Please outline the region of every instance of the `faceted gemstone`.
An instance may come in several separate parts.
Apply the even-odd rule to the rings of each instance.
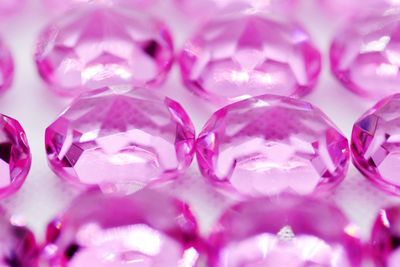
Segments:
[[[400,265],[400,245],[398,241],[400,238],[400,206],[394,206],[389,208],[380,210],[380,211],[376,219],[372,230],[370,244],[373,258],[377,267],[396,267]]]
[[[165,79],[171,67],[173,59],[173,49],[172,40],[168,30],[165,25],[144,14],[133,13],[128,8],[120,9],[99,5],[94,5],[87,8],[82,7],[63,16],[48,25],[40,36],[35,57],[39,72],[43,79],[59,94],[74,96],[86,90],[106,86],[127,84],[153,86],[161,84]]]
[[[202,174],[217,187],[229,193],[239,193],[246,196],[269,195],[279,194],[285,191],[300,194],[322,193],[331,190],[343,180],[348,168],[349,152],[347,140],[333,124],[320,110],[305,102],[291,98],[269,95],[264,95],[239,102],[226,106],[215,113],[206,124],[199,136],[196,145],[197,157]]]
[[[0,198],[8,196],[18,191],[25,181],[31,165],[31,157],[29,145],[24,131],[18,121],[4,115],[0,114]]]
[[[1,0],[0,3],[0,14],[1,16],[5,16],[16,13],[17,12],[25,5],[26,1],[27,0]]]
[[[25,227],[11,223],[9,219],[1,209],[0,214],[0,267],[38,267],[38,249],[33,233]]]
[[[183,266],[188,267],[195,266],[199,254],[197,247],[198,232],[196,222],[188,206],[176,200],[155,192],[142,191],[133,195],[125,197],[108,195],[104,195],[97,192],[90,192],[80,197],[72,203],[65,213],[51,222],[47,229],[45,252],[49,267],[67,266],[72,267],[114,267],[131,266],[152,267],[157,266],[170,267]]]
[[[88,185],[99,185],[104,191],[130,191],[154,182],[174,177],[189,166],[193,158],[195,137],[194,128],[188,116],[178,103],[168,98],[162,98],[146,90],[111,87],[92,91],[80,97],[53,123],[46,129],[46,147],[48,159],[51,167],[56,174],[70,181]]]
[[[340,210],[319,200],[284,195],[273,199],[265,198],[255,199],[235,205],[226,211],[217,223],[208,240],[210,244],[209,255],[209,267],[235,267],[248,266],[257,267],[261,266],[276,267],[288,266],[293,267],[313,266],[336,267],[356,267],[361,266],[361,246],[357,234],[358,229],[347,220]]]
[[[5,90],[9,89],[12,84],[14,75],[14,65],[11,53],[9,49],[4,43],[4,42],[0,40],[0,93],[4,92]]]
[[[383,10],[399,6],[400,2],[399,0],[367,0],[359,1],[337,0],[319,0],[318,2],[325,12],[337,18],[349,17],[353,16],[357,16],[361,13],[367,14],[368,13],[373,12],[377,10]]]
[[[321,67],[321,58],[319,53],[312,43],[309,36],[299,25],[289,22],[283,23],[263,16],[259,14],[248,14],[241,13],[237,14],[218,17],[208,23],[190,40],[186,43],[180,57],[180,63],[183,80],[186,85],[191,91],[207,99],[220,103],[232,102],[249,97],[268,93],[282,95],[299,97],[309,93],[316,83]]]
[[[336,36],[332,44],[330,53],[331,63],[331,67],[334,74],[347,88],[355,93],[365,97],[378,99],[400,91],[399,87],[400,79],[399,69],[400,65],[400,57],[398,56],[400,52],[400,14],[393,12],[387,12],[383,15],[379,14],[366,16],[354,19],[343,29]]]
[[[66,10],[74,8],[79,8],[83,4],[87,5],[88,4],[93,4],[113,6],[118,6],[126,8],[136,8],[141,7],[139,8],[147,7],[156,2],[158,0],[43,0],[44,4],[49,8],[57,11],[61,13]]]
[[[380,188],[395,194],[400,195],[400,176],[399,178],[400,167],[400,94],[396,94],[382,100],[376,105],[369,110],[355,123],[353,128],[351,148],[355,166],[369,179],[375,183]]]

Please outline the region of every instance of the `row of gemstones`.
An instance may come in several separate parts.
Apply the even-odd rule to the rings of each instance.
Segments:
[[[129,196],[105,195],[96,191],[89,191],[78,197],[65,212],[48,224],[45,243],[40,250],[33,235],[26,227],[10,223],[4,214],[0,216],[1,245],[0,256],[2,266],[37,267],[39,261],[50,267],[69,266],[79,267],[90,266],[102,267],[111,266],[157,266],[170,267],[183,266],[187,267],[200,266],[221,267],[266,266],[276,267],[291,266],[360,267],[363,261],[372,258],[378,267],[398,267],[400,254],[398,245],[400,221],[400,206],[382,209],[377,216],[371,235],[370,244],[363,245],[359,238],[357,226],[351,224],[338,208],[320,200],[290,195],[283,195],[278,198],[257,198],[237,203],[227,209],[211,229],[211,232],[205,240],[200,236],[197,222],[189,206],[160,192],[144,190]]]

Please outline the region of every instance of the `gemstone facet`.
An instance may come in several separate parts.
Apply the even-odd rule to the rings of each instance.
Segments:
[[[93,91],[81,96],[53,123],[46,129],[46,147],[48,159],[51,167],[57,175],[70,181],[88,185],[99,185],[102,189],[114,191],[136,189],[149,183],[171,178],[186,169],[190,164],[193,158],[195,137],[194,128],[187,114],[178,103],[168,98],[164,98],[142,89],[132,89],[111,87]]]
[[[75,8],[79,8],[83,5],[93,4],[113,6],[121,7],[126,8],[136,8],[140,7],[141,8],[149,6],[157,0],[43,0],[44,4],[49,8],[57,11],[61,13],[66,10]]]
[[[0,93],[4,92],[5,90],[9,89],[12,84],[14,76],[14,64],[12,56],[10,51],[8,47],[0,40]]]
[[[2,0],[0,4],[0,15],[5,16],[16,13],[17,12],[25,5],[26,1],[27,0]]]
[[[252,98],[229,105],[216,112],[205,125],[197,140],[196,149],[198,161],[202,174],[218,188],[250,196],[279,194],[286,191],[307,194],[331,190],[343,180],[348,168],[349,152],[347,140],[333,124],[320,110],[305,102],[291,98],[269,95]]]
[[[24,183],[30,169],[31,163],[31,157],[29,145],[24,131],[18,121],[4,115],[0,114],[0,198],[8,196],[18,191]]]
[[[169,31],[164,24],[146,15],[133,13],[131,11],[101,6],[93,6],[74,10],[48,25],[40,36],[35,55],[36,63],[40,74],[53,90],[62,95],[75,96],[88,89],[99,88],[103,86],[124,85],[124,84],[154,86],[161,84],[165,79],[171,67],[173,59],[173,45]]]
[[[237,101],[249,97],[268,93],[273,94],[291,96],[302,96],[310,92],[316,83],[320,72],[321,64],[320,54],[312,43],[308,34],[297,24],[288,22],[284,23],[256,14],[241,14],[218,17],[208,23],[186,43],[180,57],[180,64],[183,81],[189,89],[200,96],[212,101],[224,103]]]
[[[364,97],[379,99],[400,91],[399,87],[400,77],[399,71],[400,61],[398,55],[400,51],[400,40],[398,35],[400,24],[400,14],[387,12],[383,15],[380,13],[373,15],[359,17],[352,20],[345,28],[340,31],[334,39],[331,46],[330,56],[332,72],[342,83],[346,87],[353,92]]]
[[[98,192],[91,192],[84,195],[75,200],[66,212],[48,225],[45,252],[50,267],[62,266],[77,267],[93,266],[102,267],[133,266],[141,266],[145,267],[158,266],[172,267],[179,266],[195,266],[198,256],[197,242],[198,237],[197,224],[188,206],[179,201],[155,192],[142,191],[133,195],[124,197],[112,195],[104,195]]]
[[[340,210],[319,200],[284,195],[277,198],[267,198],[255,199],[235,205],[226,211],[217,223],[208,240],[210,245],[209,254],[209,267],[264,266],[272,267],[291,266],[296,266],[356,267],[361,266],[361,245],[356,232],[357,228],[347,220]]]
[[[400,133],[400,94],[396,94],[382,100],[363,115],[354,125],[352,135],[352,142],[351,146],[353,159],[355,165],[365,176],[376,184],[380,188],[394,194],[400,195],[400,179],[399,175],[400,169],[400,141],[398,137]]]

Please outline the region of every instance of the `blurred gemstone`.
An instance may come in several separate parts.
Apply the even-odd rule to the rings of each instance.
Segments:
[[[355,93],[364,97],[378,99],[400,91],[399,87],[400,79],[399,69],[400,65],[400,40],[399,36],[400,28],[400,14],[388,11],[383,15],[379,13],[375,15],[364,16],[354,19],[343,28],[336,36],[332,44],[330,54],[332,72],[347,88]]]
[[[77,267],[86,267],[90,266],[103,267],[132,266],[150,267],[155,266],[173,267],[180,266],[190,267],[195,266],[198,256],[197,242],[198,234],[196,221],[187,205],[176,200],[155,192],[142,191],[136,194],[127,197],[104,195],[97,192],[87,193],[74,201],[65,213],[51,222],[47,229],[45,252],[49,266],[54,267],[62,266]]]
[[[400,195],[400,138],[400,94],[396,94],[380,101],[380,102],[370,109],[354,124],[352,136],[352,153],[355,165],[365,176],[376,184],[380,188],[395,194]]]
[[[40,35],[35,57],[39,73],[54,91],[62,95],[75,96],[88,89],[99,88],[103,86],[120,85],[125,84],[155,86],[161,84],[165,79],[171,67],[173,59],[173,47],[171,37],[165,25],[144,14],[133,13],[128,9],[115,9],[102,6],[93,6],[72,11],[49,24]]]
[[[198,138],[196,146],[199,165],[203,175],[218,188],[248,196],[271,195],[287,192],[302,194],[318,193],[331,190],[343,180],[348,169],[349,153],[347,140],[342,134],[322,112],[308,103],[291,98],[268,95],[252,98],[226,106],[218,111],[212,116],[204,127]]]
[[[142,8],[147,7],[155,3],[158,0],[42,0],[45,6],[58,12],[61,13],[66,10],[75,8],[79,8],[84,5],[93,4],[102,5],[115,6],[127,8]]]
[[[0,3],[0,15],[2,16],[6,16],[8,15],[13,14],[21,10],[26,3],[26,0],[1,0]]]
[[[258,14],[241,14],[218,17],[208,23],[186,43],[180,57],[180,63],[183,80],[189,89],[203,98],[219,103],[235,102],[242,99],[267,93],[281,95],[298,97],[309,93],[316,84],[321,69],[321,58],[319,53],[312,43],[309,36],[299,25],[289,22],[280,22],[270,19]]]
[[[0,40],[0,93],[4,92],[5,90],[9,89],[12,84],[14,76],[14,65],[11,53],[9,49],[4,43],[4,42]]]
[[[217,223],[208,240],[211,246],[208,267],[228,267],[257,266],[280,267],[285,266],[298,267],[302,266],[347,267],[361,267],[361,246],[357,234],[357,228],[349,222],[341,212],[335,207],[327,204],[322,201],[284,195],[277,198],[268,199],[268,198],[255,199],[235,205],[226,211]]]
[[[46,147],[48,159],[51,167],[56,174],[72,182],[89,185],[98,185],[105,191],[128,191],[139,188],[153,182],[173,177],[187,168],[193,159],[195,137],[194,128],[188,116],[178,103],[168,98],[160,97],[145,90],[112,87],[93,91],[80,97],[53,123],[46,129]]]

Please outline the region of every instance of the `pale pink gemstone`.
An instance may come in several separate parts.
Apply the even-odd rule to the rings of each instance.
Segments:
[[[383,15],[379,13],[375,15],[364,16],[350,21],[336,36],[333,41],[330,54],[332,71],[337,78],[350,90],[357,94],[365,97],[378,99],[400,91],[399,87],[400,79],[399,69],[400,65],[400,41],[399,37],[400,21],[400,14],[395,12],[387,12]]]
[[[352,136],[352,151],[353,161],[356,167],[369,179],[375,183],[378,187],[394,194],[400,195],[400,137],[400,94],[396,94],[380,101],[379,103],[370,109],[354,124]]]
[[[8,196],[18,191],[23,184],[28,174],[31,164],[31,157],[29,145],[24,131],[18,121],[4,115],[0,114],[0,198]]]
[[[89,192],[75,200],[63,214],[51,222],[47,229],[47,233],[45,250],[48,266],[53,267],[65,266],[72,267],[116,267],[129,266],[152,267],[156,266],[171,267],[181,266],[188,267],[195,266],[199,255],[198,250],[198,232],[196,222],[189,208],[186,204],[157,192],[142,191],[127,197],[104,195],[98,192]]]
[[[397,0],[367,0],[359,1],[337,0],[318,0],[318,2],[321,6],[325,12],[337,18],[343,18],[360,15],[360,13],[366,13],[373,12],[377,10],[383,10],[399,6],[400,2]]]
[[[0,3],[0,15],[2,16],[6,16],[8,15],[13,14],[21,10],[26,3],[26,0],[1,0]]]
[[[282,95],[299,97],[309,93],[316,84],[321,68],[321,58],[320,54],[311,41],[309,36],[299,25],[289,22],[279,22],[259,14],[249,14],[239,13],[239,14],[216,17],[199,30],[185,45],[180,57],[180,63],[183,81],[190,90],[204,98],[219,103],[233,102],[249,97],[268,93]]]
[[[117,6],[127,8],[139,8],[147,7],[155,3],[158,0],[42,0],[45,5],[49,8],[61,13],[66,10],[74,8],[78,8],[83,5],[94,4],[102,5]]]
[[[196,146],[197,157],[202,174],[214,185],[218,188],[247,196],[272,195],[284,192],[294,192],[298,194],[307,194],[330,191],[343,180],[348,169],[349,153],[347,140],[342,134],[322,112],[308,103],[289,98],[270,95],[264,95],[232,104],[221,109],[212,116],[204,127],[198,138]]]
[[[12,56],[10,51],[3,41],[0,40],[0,93],[1,93],[10,88],[12,84],[14,76],[14,64]]]
[[[46,149],[50,166],[56,174],[70,181],[87,185],[99,185],[104,191],[129,191],[153,182],[173,177],[187,168],[193,159],[195,137],[194,128],[188,116],[178,103],[168,98],[159,97],[145,90],[140,89],[128,90],[124,88],[112,87],[96,90],[81,96],[53,123],[46,129]]]
[[[226,211],[215,226],[208,240],[210,244],[209,257],[209,267],[240,267],[244,266],[259,267],[263,266],[274,267],[303,267],[307,266],[342,267],[357,267],[361,266],[362,251],[356,227],[349,222],[339,209],[322,201],[284,195],[273,199],[265,198],[255,199],[235,205]]]
[[[173,46],[171,37],[165,25],[144,14],[133,13],[127,9],[110,8],[103,6],[93,6],[74,10],[49,24],[40,35],[35,56],[38,69],[41,76],[51,87],[54,91],[62,95],[74,96],[86,90],[106,86],[126,84],[154,86],[161,84],[165,79],[171,67],[173,59]]]

